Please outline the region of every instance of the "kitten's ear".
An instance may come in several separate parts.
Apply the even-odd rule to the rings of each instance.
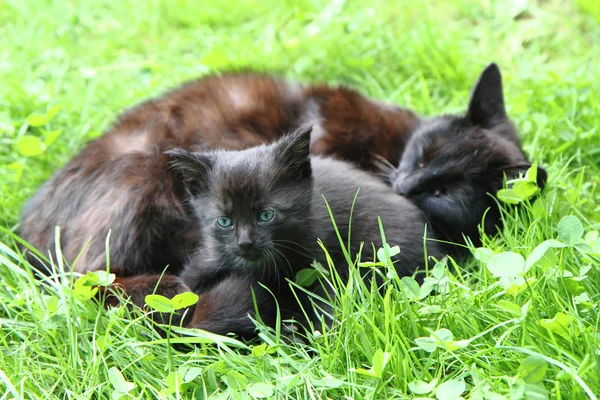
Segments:
[[[479,125],[485,127],[491,127],[494,123],[507,119],[503,96],[502,79],[500,71],[498,67],[495,63],[490,63],[483,71],[473,89],[467,113],[466,118],[475,125]]]
[[[312,126],[302,126],[297,130],[281,139],[279,143],[279,151],[277,158],[284,170],[288,173],[288,177],[306,178],[310,177],[312,173],[310,159],[310,142]]]
[[[207,191],[209,187],[209,173],[212,168],[212,162],[210,158],[207,154],[199,153],[192,153],[180,148],[175,148],[164,152],[170,159],[170,167],[177,171],[188,191],[195,196]]]
[[[503,171],[506,175],[507,179],[511,179],[516,178],[520,175],[524,176],[531,165],[522,165],[518,166],[507,168]],[[547,179],[547,173],[545,169],[539,166],[537,168],[537,175],[536,180],[537,185],[540,189],[544,189]]]

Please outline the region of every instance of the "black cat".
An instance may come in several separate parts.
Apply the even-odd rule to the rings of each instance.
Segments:
[[[191,326],[208,327],[214,332],[246,334],[255,328],[246,314],[252,310],[251,288],[259,292],[261,317],[272,325],[274,314],[274,299],[266,300],[270,295],[259,283],[271,292],[284,310],[284,316],[301,319],[301,312],[292,309],[297,303],[285,279],[292,279],[299,270],[308,267],[314,258],[327,265],[316,239],[322,241],[343,280],[347,278],[348,264],[331,222],[324,197],[334,215],[339,232],[345,243],[350,235],[350,254],[355,257],[362,243],[366,244],[362,252],[362,260],[373,260],[372,243],[381,246],[378,216],[383,220],[388,243],[400,246],[401,253],[394,257],[396,271],[400,276],[411,275],[426,264],[423,239],[427,221],[422,212],[409,201],[395,193],[377,178],[342,161],[309,155],[310,129],[304,128],[273,143],[239,151],[223,150],[191,154],[182,149],[168,152],[191,196],[190,202],[203,230],[204,244],[190,260],[181,276],[183,282],[193,290],[208,297],[213,289],[225,297],[213,296],[217,302],[230,304],[230,311],[218,306],[221,318],[227,318],[229,322],[219,324],[219,318],[208,318],[199,308]],[[427,254],[441,259],[447,250],[442,244],[427,241]],[[230,296],[247,298],[246,306],[239,301],[231,302]],[[205,309],[216,309],[211,302],[206,302]],[[353,200],[359,187],[359,193],[353,208]],[[429,230],[426,235],[432,239],[434,233]],[[247,287],[236,291],[231,288],[241,286]]]
[[[480,244],[479,226],[483,223],[483,231],[488,234],[496,233],[501,224],[500,213],[494,195],[502,188],[505,176],[510,179],[524,173],[532,164],[523,153],[514,126],[507,116],[503,98],[502,81],[499,69],[495,64],[490,64],[482,73],[472,92],[468,110],[464,116],[448,115],[422,121],[408,141],[398,168],[385,168],[390,182],[398,194],[408,197],[427,215],[437,233],[447,240],[458,243],[463,243],[463,234],[469,237],[476,246]],[[538,167],[537,180],[540,187],[545,185],[547,174],[543,168]]]

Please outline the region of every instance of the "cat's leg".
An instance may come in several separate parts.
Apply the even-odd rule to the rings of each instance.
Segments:
[[[298,324],[305,325],[306,321],[296,298],[288,287],[282,287],[288,283],[281,283],[280,287],[267,289],[252,277],[231,275],[220,282],[212,288],[200,294],[200,298],[191,322],[189,326],[220,334],[233,333],[242,338],[249,339],[256,337],[256,326],[252,320],[260,320],[269,327],[275,328],[278,321],[282,323],[282,334],[293,341],[303,342],[302,337],[299,333]]]
[[[196,305],[176,312],[173,317],[166,313],[153,313],[152,318],[157,322],[165,324],[171,321],[172,325],[203,329],[213,333],[222,334],[233,333],[244,339],[256,338],[256,327],[252,319],[261,319],[267,326],[276,327],[278,308],[281,321],[296,320],[303,324],[304,319],[299,309],[297,301],[289,290],[284,293],[274,290],[268,290],[257,282],[253,277],[229,275],[205,291],[197,292],[199,299]],[[145,296],[154,293],[170,298],[180,293],[192,291],[179,277],[171,275],[142,275],[130,277],[118,277],[111,286],[106,297],[105,304],[109,306],[116,306],[120,303],[118,297],[114,295],[114,291],[119,291],[135,305],[143,309],[146,305]],[[294,340],[301,341],[293,324],[284,324],[283,333]]]
[[[248,339],[256,337],[256,327],[251,318],[259,318],[269,326],[273,326],[276,320],[277,312],[277,304],[272,294],[259,285],[252,277],[231,275],[208,290],[199,294],[200,298],[191,321],[189,327],[198,328],[219,334],[233,333],[240,337]]]
[[[274,327],[277,317],[277,302],[272,294],[258,283],[253,277],[230,275],[206,290],[198,293],[199,299],[197,304],[174,314],[171,325],[181,325],[192,328],[199,328],[215,333],[224,335],[231,332],[242,338],[249,339],[256,337],[256,327],[251,318],[260,318],[266,325]],[[110,288],[114,291],[118,290],[136,306],[144,309],[146,295],[155,293],[170,298],[180,293],[192,291],[179,277],[171,275],[143,275],[123,278],[118,277]],[[171,317],[168,313],[153,313],[151,318],[160,323],[168,323]],[[105,304],[115,306],[119,304],[119,298],[113,294],[108,294]],[[282,311],[282,319],[291,318],[286,311]]]
[[[166,297],[171,298],[178,294],[192,291],[189,287],[185,285],[181,279],[173,275],[141,275],[129,277],[117,277],[108,290],[102,290],[106,294],[105,301],[105,306],[118,306],[121,302],[114,292],[120,292],[121,296],[129,299],[129,301],[139,308],[144,309],[146,305],[145,296],[152,294],[158,294]],[[178,310],[173,314],[155,312],[151,314],[153,320],[157,322],[165,324],[170,323],[175,326],[184,326],[190,322],[194,310],[194,306],[180,310]]]
[[[182,281],[196,293],[201,293],[207,291],[231,275],[233,271],[221,262],[212,262],[204,259],[201,267],[191,263],[186,266],[181,274],[179,275]]]

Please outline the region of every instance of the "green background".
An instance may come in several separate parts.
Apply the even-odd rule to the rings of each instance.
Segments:
[[[494,60],[502,69],[508,113],[518,126],[526,153],[549,170],[548,187],[537,206],[525,206],[521,212],[507,216],[507,227],[498,237],[484,239],[484,247],[494,252],[512,251],[527,258],[544,239],[561,238],[558,222],[566,215],[575,215],[588,233],[597,229],[599,216],[600,106],[600,4],[597,0],[561,1],[492,0],[422,1],[38,1],[0,0],[0,218],[5,230],[0,235],[1,286],[0,291],[0,381],[14,397],[106,398],[127,391],[111,367],[116,367],[134,386],[130,393],[133,397],[176,396],[174,376],[186,377],[186,367],[201,368],[187,376],[191,382],[179,387],[184,398],[214,393],[241,398],[272,393],[275,397],[390,398],[418,395],[409,389],[410,382],[438,380],[424,396],[453,399],[454,392],[475,398],[517,398],[524,393],[563,398],[583,398],[586,392],[600,392],[599,359],[599,265],[597,256],[582,253],[574,247],[555,249],[525,275],[529,283],[515,295],[504,290],[484,262],[473,260],[442,273],[450,288],[446,294],[409,302],[398,289],[385,297],[364,288],[342,296],[342,325],[303,347],[278,343],[272,333],[263,333],[272,355],[234,343],[223,349],[207,343],[192,352],[171,352],[141,318],[128,318],[124,309],[103,313],[91,302],[75,302],[63,284],[51,283],[44,293],[31,275],[25,275],[10,232],[16,229],[21,206],[37,187],[89,140],[101,134],[123,109],[193,78],[215,71],[249,68],[277,73],[293,80],[348,85],[378,99],[409,107],[426,116],[465,111],[470,89],[482,68]],[[429,352],[418,345],[434,331],[448,328],[456,340],[469,340],[468,346],[456,349],[452,345]],[[372,376],[351,370],[383,364],[380,350],[392,354],[383,371]]]

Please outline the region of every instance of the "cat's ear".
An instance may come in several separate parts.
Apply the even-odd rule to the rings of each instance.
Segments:
[[[506,168],[502,171],[506,174],[507,179],[513,179],[526,174],[531,165],[522,165],[518,166]],[[537,185],[540,189],[544,189],[547,179],[547,173],[545,169],[539,166],[537,168],[536,181]]]
[[[209,189],[209,173],[212,168],[212,163],[211,159],[207,154],[199,153],[192,153],[180,148],[175,148],[164,152],[170,159],[170,167],[177,171],[188,191],[195,196],[205,192]]]
[[[306,178],[310,177],[312,173],[310,159],[310,146],[312,126],[303,126],[294,132],[282,138],[278,146],[278,150],[277,159],[280,164],[289,177],[300,178]]]
[[[492,63],[484,69],[479,78],[472,91],[466,118],[468,120],[475,125],[486,127],[491,127],[497,122],[505,120],[507,117],[504,103],[501,72],[495,63]]]

